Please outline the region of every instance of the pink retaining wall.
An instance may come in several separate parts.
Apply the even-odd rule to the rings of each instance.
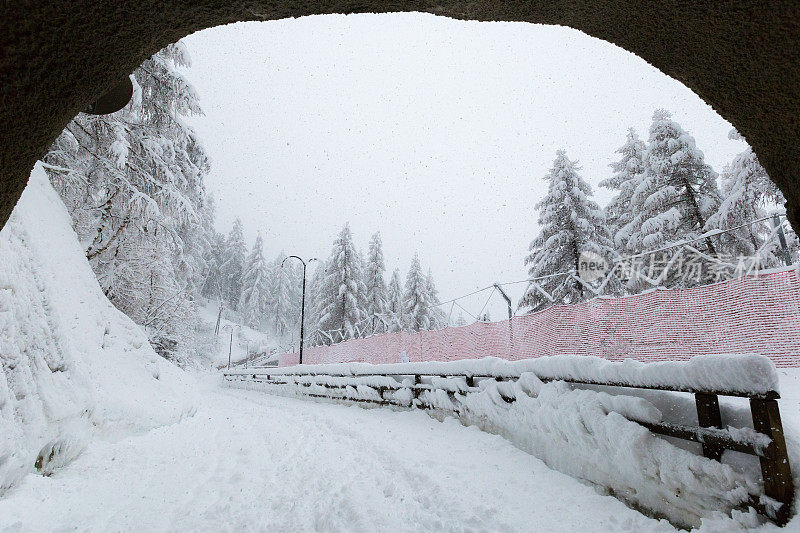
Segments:
[[[402,362],[404,355],[408,361],[444,361],[492,356],[510,359],[530,358],[558,354],[593,355],[615,360],[630,358],[641,361],[684,360],[698,354],[721,353],[756,353],[770,357],[778,367],[800,367],[800,281],[794,267],[697,288],[677,290],[660,289],[622,298],[598,298],[582,304],[553,306],[543,311],[499,322],[481,323],[432,331],[391,333],[353,340],[330,346],[307,347],[304,353],[304,363],[327,363],[350,362],[388,363]],[[297,364],[298,354],[280,355],[280,366]]]

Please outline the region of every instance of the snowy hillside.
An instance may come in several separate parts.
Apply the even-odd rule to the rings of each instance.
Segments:
[[[219,309],[219,303],[215,300],[202,300],[198,308],[199,327],[197,336],[202,349],[195,354],[198,362],[203,368],[222,368],[227,366],[229,350],[231,351],[231,363],[242,363],[249,352],[251,360],[257,357],[261,360],[269,357],[274,354],[292,351],[292,337],[281,339],[271,333],[257,330],[242,324],[246,322],[241,315],[229,309],[224,309],[220,321],[220,331],[218,335],[214,334],[215,327]],[[231,343],[231,327],[233,331],[233,338]]]
[[[0,274],[0,361],[2,368],[0,379],[0,492],[11,486],[38,463],[41,470],[47,472],[70,461],[80,453],[92,435],[114,438],[175,422],[195,411],[196,402],[194,388],[183,372],[155,354],[142,330],[110,303],[103,294],[77,240],[64,205],[50,185],[41,164],[36,164],[26,189],[10,220],[0,233],[0,254],[3,264]]]

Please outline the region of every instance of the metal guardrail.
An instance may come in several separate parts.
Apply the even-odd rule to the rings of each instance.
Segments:
[[[752,494],[749,504],[759,512],[781,526],[788,522],[794,495],[794,487],[778,404],[779,395],[777,391],[755,394],[721,390],[699,390],[676,386],[640,386],[601,380],[579,380],[543,375],[538,377],[542,382],[562,381],[574,384],[681,392],[694,394],[699,425],[659,423],[630,419],[656,434],[701,443],[704,457],[720,461],[725,449],[755,456],[759,458],[764,486],[764,495],[777,503],[771,504]],[[242,382],[281,386],[294,386],[301,395],[311,397],[352,402],[425,409],[441,409],[425,400],[421,395],[422,391],[443,390],[449,394],[481,392],[478,381],[489,379],[498,382],[515,382],[520,376],[477,375],[465,373],[422,373],[396,372],[369,373],[308,371],[300,367],[283,367],[272,372],[266,368],[252,369],[252,372],[224,372],[224,378],[231,382]],[[733,434],[722,426],[719,396],[746,397],[749,401],[755,434],[750,436],[737,432]],[[373,399],[354,394],[358,379],[373,378],[381,384],[367,385],[377,393]],[[432,378],[463,378],[465,386],[454,390],[432,383]],[[395,393],[405,389],[411,393],[406,401],[398,398]],[[511,403],[517,398],[499,392],[504,401]]]

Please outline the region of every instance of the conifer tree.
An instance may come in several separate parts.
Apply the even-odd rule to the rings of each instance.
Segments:
[[[384,322],[388,304],[387,299],[387,287],[384,278],[385,266],[380,233],[375,233],[370,240],[367,259],[365,275],[366,303],[366,313],[369,318],[372,333],[377,333],[385,331]]]
[[[307,285],[305,327],[307,332],[307,337],[313,345],[321,344],[323,336],[321,336],[319,327],[324,309],[324,300],[321,296],[327,267],[325,261],[320,261],[316,266]]]
[[[333,342],[350,339],[358,336],[365,324],[366,313],[363,309],[365,290],[361,258],[353,243],[349,225],[346,223],[335,242],[326,265],[327,270],[319,295],[320,301],[318,330],[337,332]]]
[[[388,288],[388,304],[387,308],[388,312],[389,331],[394,332],[404,330],[406,321],[404,310],[404,293],[399,270],[394,269]]]
[[[244,264],[240,301],[238,307],[246,324],[253,329],[258,330],[265,311],[269,289],[266,260],[263,255],[263,241],[259,231],[253,247]]]
[[[201,113],[196,92],[177,68],[190,65],[188,53],[181,42],[165,48],[143,63],[134,73],[134,94],[130,103],[118,113],[97,116],[80,114],[71,122],[54,143],[45,159],[50,178],[71,214],[76,232],[86,247],[86,255],[104,291],[118,308],[150,331],[175,332],[174,324],[190,325],[197,317],[185,315],[198,291],[205,289],[205,262],[214,213],[207,211],[203,180],[210,167],[203,147],[183,117]],[[175,359],[181,350],[188,354],[193,332],[188,328],[183,334],[171,334],[169,341],[152,340],[158,351]],[[129,293],[129,287],[148,287],[150,278],[157,279],[161,290],[142,293],[137,297]],[[157,312],[147,313],[152,303]],[[159,271],[150,271],[157,263]]]
[[[404,294],[404,303],[403,308],[406,321],[406,327],[410,330],[417,331],[431,329],[431,321],[429,309],[427,280],[423,274],[419,261],[418,254],[415,253],[408,273],[406,278]]]
[[[241,295],[242,281],[246,250],[241,220],[237,217],[234,222],[233,226],[226,240],[225,245],[222,264],[220,268],[221,275],[223,282],[223,295],[228,304],[232,309],[236,310]]]
[[[609,235],[614,242],[616,250],[622,255],[627,251],[625,244],[629,241],[629,236],[619,230],[629,225],[633,218],[631,201],[634,191],[643,178],[643,162],[646,146],[631,127],[627,134],[625,144],[615,151],[621,156],[619,161],[611,163],[613,173],[612,177],[601,181],[598,185],[617,192],[608,204],[604,210]]]
[[[538,223],[541,233],[530,243],[530,253],[525,260],[531,279],[562,272],[579,269],[579,261],[582,253],[592,253],[604,259],[610,265],[613,254],[613,245],[608,235],[602,210],[591,198],[592,188],[580,177],[577,162],[568,159],[564,150],[559,150],[552,167],[544,178],[548,181],[548,194],[535,206],[539,213]],[[557,276],[537,282],[559,303],[574,303],[584,301],[595,295],[582,283],[576,279]],[[532,286],[520,301],[520,305],[535,311],[544,307],[550,302]]]
[[[204,268],[204,280],[202,288],[202,295],[207,298],[212,299],[223,300],[224,290],[224,281],[221,275],[221,267],[224,261],[225,243],[225,236],[211,229],[210,247],[205,251],[204,258],[205,263]]]
[[[293,260],[286,260],[286,253],[281,253],[275,260],[272,266],[271,311],[274,331],[279,336],[284,336],[293,327],[299,323],[301,288],[301,274]]]
[[[198,286],[199,294],[206,298],[213,299],[220,299],[222,283],[220,277],[220,269],[222,262],[223,252],[225,239],[223,235],[217,232],[214,227],[215,217],[215,204],[213,196],[207,195],[201,214],[202,252],[200,262],[201,271]]]
[[[705,163],[703,154],[696,146],[694,138],[673,121],[669,112],[658,109],[654,114],[645,155],[643,178],[631,197],[632,218],[623,233],[630,236],[627,245],[628,250],[637,253],[659,248],[674,241],[695,239],[702,234],[709,218],[718,209],[720,197],[716,182],[716,174],[710,166]],[[708,253],[716,254],[716,250],[710,237],[702,241]]]
[[[754,255],[765,243],[771,229],[770,222],[748,223],[768,216],[767,208],[785,202],[783,195],[772,182],[753,151],[748,147],[745,151],[737,155],[731,163],[725,167],[721,176],[723,199],[716,212],[707,220],[706,230],[715,229],[726,230],[730,228],[738,228],[719,235],[722,251],[734,257]],[[764,250],[763,266],[775,266],[779,262],[774,248]],[[733,129],[728,136],[733,139],[742,139],[738,133]]]
[[[431,269],[429,267],[426,278],[426,300],[428,304],[428,310],[430,318],[430,329],[440,329],[445,327],[447,318],[440,306],[440,302],[437,289],[436,288]]]

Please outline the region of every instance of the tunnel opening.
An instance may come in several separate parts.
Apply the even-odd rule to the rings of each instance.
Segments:
[[[241,222],[218,227],[205,199],[206,155],[199,145],[204,127],[195,122],[196,132],[185,127],[198,104],[187,83],[184,45],[172,44],[136,70],[132,106],[114,117],[80,115],[68,125],[68,135],[58,132],[80,110],[97,110],[93,103],[151,53],[195,30],[243,19],[282,19],[288,16],[308,14],[307,9],[281,5],[262,10],[251,2],[193,6],[153,5],[138,3],[135,13],[125,11],[126,3],[112,12],[96,5],[87,18],[80,14],[66,21],[48,12],[53,24],[63,23],[63,32],[34,46],[28,41],[37,23],[47,28],[43,14],[37,12],[7,33],[16,44],[4,60],[2,72],[12,95],[0,111],[20,121],[10,121],[11,127],[3,132],[2,145],[3,221],[7,218],[36,159],[45,159],[36,164],[24,214],[8,225],[14,270],[28,273],[30,277],[4,284],[0,297],[17,297],[9,307],[17,311],[21,295],[35,301],[33,319],[20,312],[16,318],[44,341],[35,345],[46,364],[18,359],[16,368],[31,368],[61,377],[79,367],[63,355],[71,345],[70,336],[61,334],[77,323],[87,332],[83,347],[93,345],[84,354],[91,365],[103,360],[89,350],[105,355],[110,350],[121,361],[136,362],[135,378],[125,383],[134,388],[146,382],[154,398],[161,398],[166,389],[175,409],[163,419],[166,424],[195,413],[192,406],[175,398],[188,396],[176,368],[152,357],[147,342],[161,355],[187,367],[192,363],[176,355],[184,335],[208,336],[208,345],[197,347],[214,353],[205,363],[221,368],[227,343],[227,364],[292,364],[297,351],[302,358],[304,343],[294,335],[302,335],[307,273],[310,302],[308,321],[315,323],[306,340],[312,349],[306,362],[340,362],[343,356],[351,361],[358,345],[375,355],[374,343],[387,340],[379,354],[390,363],[459,356],[519,356],[519,347],[534,348],[531,357],[550,354],[540,351],[547,343],[572,342],[595,354],[613,360],[638,346],[630,334],[631,325],[649,333],[674,318],[655,351],[664,356],[666,345],[681,346],[675,336],[692,334],[711,343],[712,348],[741,345],[728,342],[735,336],[718,330],[718,316],[736,316],[739,336],[734,339],[780,341],[762,343],[758,348],[776,364],[796,365],[795,337],[785,332],[798,331],[790,317],[796,316],[797,276],[795,268],[781,265],[796,262],[797,239],[780,214],[775,219],[771,211],[777,207],[778,191],[765,195],[770,182],[761,180],[754,190],[762,195],[759,201],[763,213],[745,217],[739,226],[720,216],[717,227],[707,225],[725,201],[721,198],[709,212],[709,189],[716,178],[711,161],[729,162],[751,172],[759,161],[739,139],[723,140],[734,151],[724,155],[699,152],[708,146],[684,106],[677,105],[673,115],[652,109],[663,105],[649,105],[643,116],[614,125],[603,156],[586,155],[592,138],[605,131],[596,125],[565,129],[589,134],[588,138],[560,140],[548,147],[541,132],[530,132],[530,125],[548,122],[533,113],[520,113],[519,99],[531,99],[529,79],[518,79],[518,94],[498,94],[496,82],[508,82],[525,69],[478,73],[471,69],[492,49],[466,42],[454,57],[463,59],[457,66],[485,83],[481,90],[465,94],[458,72],[441,66],[433,70],[450,78],[451,89],[437,92],[434,84],[425,91],[418,85],[381,87],[367,81],[370,68],[360,68],[360,84],[341,85],[331,98],[306,97],[303,105],[289,105],[279,98],[293,89],[293,96],[302,98],[309,87],[331,85],[331,77],[312,71],[301,74],[302,83],[285,83],[291,90],[268,94],[267,88],[285,72],[257,85],[268,116],[259,118],[260,125],[241,136],[227,134],[215,123],[206,131],[215,130],[222,137],[211,160],[224,161],[225,155],[247,159],[247,154],[269,154],[269,166],[249,172],[253,177],[242,176],[241,168],[226,167],[219,181],[217,194],[236,193],[219,202],[217,214],[237,209],[247,214]],[[657,67],[694,90],[732,122],[763,157],[764,168],[753,172],[764,179],[768,171],[783,191],[791,220],[794,198],[786,169],[793,169],[798,157],[789,135],[774,136],[774,130],[791,134],[792,118],[781,113],[795,104],[791,75],[780,77],[775,73],[793,52],[791,48],[777,59],[766,54],[762,41],[751,39],[753,32],[770,37],[772,49],[791,42],[796,32],[779,8],[748,4],[721,13],[704,7],[690,7],[660,2],[636,26],[613,24],[615,18],[628,13],[612,6],[571,3],[507,8],[480,4],[449,6],[407,5],[397,9],[419,9],[460,19],[511,20],[567,25],[637,52]],[[629,164],[642,151],[643,175],[656,175],[660,168],[657,162],[690,160],[691,176],[648,191],[657,202],[660,192],[681,187],[682,198],[690,202],[680,220],[667,212],[639,223],[630,220],[624,227],[643,230],[646,234],[637,237],[638,254],[628,250],[622,261],[661,253],[666,266],[660,271],[652,272],[653,261],[632,275],[612,276],[623,252],[609,259],[598,249],[567,250],[554,261],[539,253],[553,242],[544,229],[551,226],[558,232],[588,228],[597,233],[592,215],[619,196],[620,187],[612,184],[605,198],[599,198],[600,173],[609,179],[608,163],[614,163],[613,175],[633,169]],[[409,271],[396,283],[383,277],[384,291],[390,292],[393,284],[403,291],[401,309],[374,313],[353,309],[370,303],[362,300],[362,282],[353,273],[386,272],[398,264]],[[69,267],[86,266],[81,253],[90,261],[105,296],[90,281],[92,299],[78,301],[69,297]],[[690,237],[659,243],[645,230],[659,220],[669,227],[685,219],[696,226]],[[67,203],[80,242],[64,227],[52,232],[36,224],[38,207],[44,220],[66,219],[49,183],[55,185]],[[718,270],[701,270],[698,281],[674,275],[675,257],[702,256]],[[126,312],[126,298],[147,312],[132,317],[149,334],[145,343],[140,331],[103,307],[106,297]],[[751,259],[764,249],[769,239],[772,264],[737,263],[724,258],[728,248],[752,250]],[[265,241],[252,238],[260,228],[264,234],[298,235],[279,252],[261,253]],[[570,110],[584,122],[591,122],[591,109],[608,100],[594,101],[585,91],[572,97],[588,103],[583,110]],[[506,278],[486,265],[491,261],[511,265],[513,269],[528,270],[525,279]],[[252,289],[262,287],[273,295],[268,318],[258,315],[265,310],[250,304],[263,298]],[[234,90],[237,69],[228,61],[223,75],[224,89],[237,96],[241,94]],[[447,253],[448,245],[489,254],[471,264],[459,253]],[[750,318],[749,311],[783,305],[787,312],[776,317],[760,312],[761,323]],[[84,396],[74,394],[77,418],[94,417],[93,408],[83,408]],[[546,185],[546,201],[533,205],[533,182]],[[670,358],[686,358],[709,347],[687,344],[684,353],[669,353]],[[398,143],[413,156],[400,173],[392,170],[403,163],[396,150]],[[674,297],[672,317],[649,312]],[[333,110],[339,117],[326,123],[340,125],[327,131],[314,130],[327,122],[320,117]],[[543,154],[543,160],[520,160],[532,144]],[[256,338],[260,328],[270,328],[273,343],[263,352],[264,338]],[[368,20],[366,26],[391,42],[391,32],[382,30],[376,20]],[[503,176],[521,176],[521,181],[507,190],[499,186]],[[28,223],[41,244],[32,247],[20,220]],[[447,287],[457,271],[479,276]],[[515,245],[503,230],[526,226]],[[286,22],[291,39],[297,40],[298,28],[305,20]],[[569,121],[566,112],[549,116],[562,130]],[[440,53],[451,36],[439,34],[432,47]],[[394,42],[403,52],[413,58],[414,42]],[[635,135],[623,131],[635,121],[643,147],[639,147]],[[120,385],[102,375],[104,394]],[[245,121],[228,113],[225,118],[243,131]],[[653,343],[648,339],[638,345],[648,350],[644,357],[653,358]],[[352,51],[379,57],[375,49],[353,46]],[[88,67],[78,76],[69,68],[88,60]],[[292,201],[294,196],[312,205],[306,213]],[[45,242],[57,257],[65,257],[63,264],[52,264]],[[623,325],[613,320],[593,320],[606,314],[625,318]],[[415,106],[423,93],[429,99],[423,113]],[[516,45],[498,49],[512,57],[520,52]],[[310,56],[324,59],[330,49],[316,48]],[[630,312],[638,303],[649,311],[643,317]],[[325,6],[319,11],[348,11],[348,6]],[[715,309],[696,305],[698,301],[724,303]],[[321,324],[335,314],[342,327]],[[382,231],[386,240],[365,238],[375,230]],[[26,63],[20,62],[27,48],[37,48]],[[399,113],[387,93],[405,103]],[[249,189],[252,183],[263,185],[266,178],[272,189]],[[281,317],[274,309],[288,302],[293,302]],[[533,92],[540,111],[549,107],[542,105],[542,94]],[[766,119],[771,119],[772,137],[762,129]],[[306,40],[313,42],[322,35],[317,27]],[[380,249],[383,243],[394,248],[391,258]],[[417,256],[411,251],[424,243],[432,243]],[[328,292],[331,297],[323,307],[312,304],[315,298],[324,301]],[[368,96],[378,94],[385,98],[367,105]],[[351,69],[355,61],[350,57],[338,64]],[[57,240],[70,241],[70,250],[61,250]],[[160,9],[158,17],[137,16],[156,9]],[[65,42],[76,44],[65,52],[57,46]],[[420,63],[432,54],[423,45]],[[65,461],[80,451],[70,449],[64,452]],[[268,211],[268,218],[258,220],[253,213]],[[338,162],[331,154],[346,154],[350,157]],[[719,140],[732,124],[724,124],[724,131],[715,132]],[[755,297],[745,302],[740,296],[747,291]],[[587,331],[598,343],[586,345]],[[360,103],[361,110],[344,105],[352,101]],[[88,302],[92,312],[75,310]],[[279,113],[294,108],[303,112],[287,115]],[[751,82],[757,78],[764,83],[756,90]],[[727,273],[733,275],[723,280],[710,277]],[[377,69],[378,79],[393,79]],[[314,158],[321,156],[325,164],[313,165]],[[370,146],[363,142],[369,138],[381,140]],[[677,290],[648,290],[663,285]],[[766,276],[746,276],[762,269]],[[389,349],[388,339],[402,339]],[[42,70],[38,57],[52,68]],[[503,246],[493,251],[488,243],[499,243]],[[363,207],[372,204],[382,208],[371,211]],[[250,204],[250,197],[257,197],[263,203]],[[369,120],[357,120],[364,109]],[[452,226],[461,227],[462,234],[453,233]],[[75,169],[73,163],[93,162]],[[268,128],[272,136],[258,138]],[[523,211],[530,217],[526,222],[518,213]],[[640,80],[633,80],[631,85],[647,85]],[[136,414],[148,419],[147,409]],[[438,258],[445,254],[451,256],[437,264]],[[614,279],[625,287],[608,285]],[[767,329],[773,337],[758,336]],[[377,5],[375,11],[385,11],[387,6]],[[516,60],[533,62],[529,55]],[[44,295],[52,298],[57,305],[50,305]],[[292,52],[284,50],[280,55],[292,57]],[[412,76],[394,76],[407,82]],[[470,347],[491,350],[469,352]],[[750,477],[746,483],[757,483],[757,477]],[[325,220],[319,213],[336,215]],[[556,266],[565,269],[548,275]],[[419,225],[432,233],[424,236]],[[598,201],[590,203],[591,190]],[[311,107],[322,99],[325,106]],[[712,113],[712,122],[723,119]],[[425,24],[416,19],[409,26]],[[608,309],[620,305],[614,315]],[[293,63],[311,63],[294,58]],[[64,251],[79,251],[70,257]],[[359,167],[365,160],[373,165]],[[527,186],[528,196],[519,192]],[[192,331],[200,321],[206,324]],[[553,352],[564,351],[561,344]],[[771,106],[758,105],[769,100]],[[594,245],[602,240],[595,235]],[[351,214],[337,219],[342,212]],[[287,296],[282,290],[291,287]],[[443,209],[455,206],[457,211]]]
[[[509,23],[470,23],[418,14],[311,17],[266,23],[243,23],[202,31],[164,49],[136,70],[134,100],[126,111],[110,116],[81,115],[71,123],[44,159],[49,174],[74,216],[74,223],[107,296],[122,310],[137,308],[149,285],[135,262],[161,274],[170,271],[169,290],[152,297],[154,313],[166,302],[192,301],[190,284],[235,313],[241,295],[223,295],[209,285],[220,281],[226,241],[240,240],[242,261],[251,253],[257,234],[272,269],[288,255],[325,260],[342,226],[348,225],[357,249],[367,251],[369,236],[379,232],[388,253],[386,279],[397,267],[402,287],[412,255],[420,253],[423,276],[429,267],[437,282],[437,324],[423,329],[503,318],[548,307],[555,303],[572,304],[606,294],[636,293],[653,286],[693,286],[743,273],[734,258],[766,250],[767,261],[754,270],[793,262],[796,238],[783,218],[776,227],[770,217],[782,200],[744,141],[727,136],[731,126],[685,86],[620,48],[568,28]],[[628,202],[615,178],[634,157],[643,166],[645,145],[658,143],[654,109],[680,109],[676,116],[661,114],[662,125],[707,177],[688,188],[704,203],[703,186],[715,187],[712,209],[704,207],[691,232],[675,232],[656,241],[641,231],[637,244],[628,245],[635,227],[608,229],[611,244],[601,255],[607,266],[623,269],[639,259],[655,262],[654,250],[668,249],[660,268],[674,263],[684,251],[674,244],[686,240],[715,259],[728,255],[727,266],[712,275],[708,264],[699,281],[659,278],[659,272],[611,290],[610,277],[599,276],[587,287],[567,275],[580,264],[580,256],[539,267],[532,241],[542,234],[540,200],[546,196],[555,164],[571,168],[598,209],[609,210],[611,202]],[[723,187],[732,188],[733,174],[722,169],[732,163],[758,168],[749,184],[760,195],[745,216],[729,205],[723,213]],[[194,246],[199,225],[217,271],[198,273],[192,281],[178,273],[185,268],[202,270],[206,257],[155,267],[155,259],[175,246]],[[374,317],[349,332],[340,328],[308,326],[315,343],[330,344],[396,327]],[[272,320],[284,347],[299,346],[297,308],[289,320]],[[178,340],[155,341],[164,353],[174,352]],[[158,319],[137,311],[135,321],[147,325]],[[206,183],[215,198],[214,212],[207,211]],[[140,238],[148,240],[144,257],[131,242]],[[788,240],[785,249],[779,246],[778,226]],[[153,147],[163,142],[170,146],[154,155]],[[298,276],[291,260],[285,275]],[[732,232],[704,238],[710,230]]]

